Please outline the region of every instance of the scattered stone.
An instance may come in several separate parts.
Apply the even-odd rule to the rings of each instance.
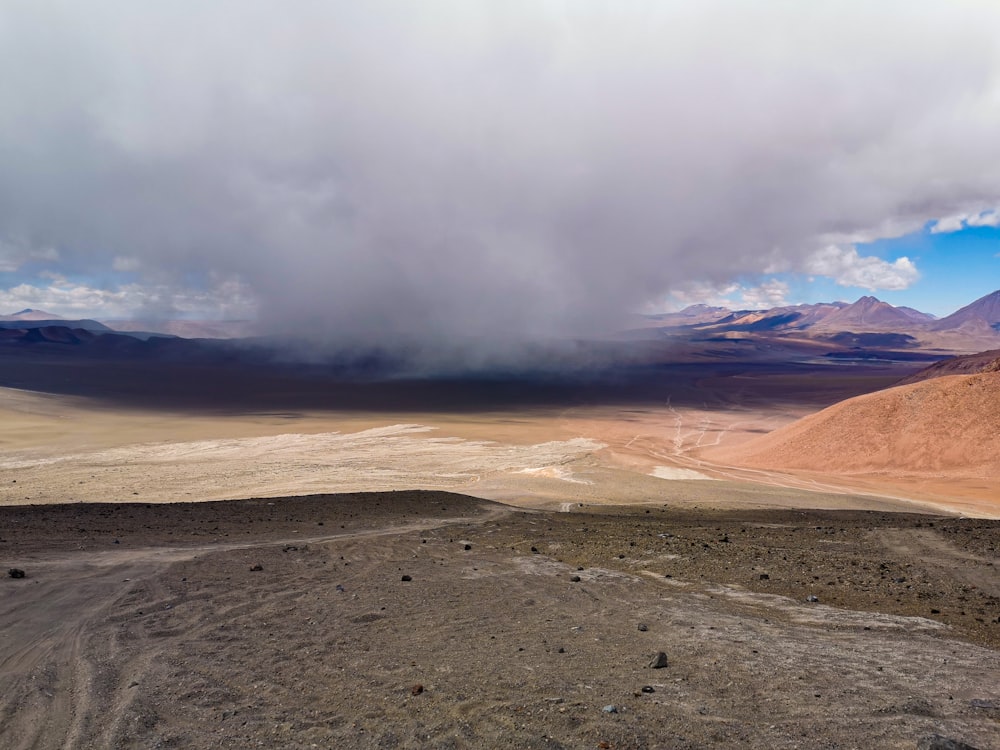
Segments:
[[[258,572],[263,570],[263,566],[262,565],[258,563],[250,567],[250,571],[254,572]]]
[[[337,584],[335,588],[338,592],[345,592],[346,590],[343,585],[339,584]]]
[[[539,550],[535,547],[533,545],[531,548],[531,552],[534,554],[539,554]]]
[[[977,748],[966,743],[936,734],[932,734],[923,736],[917,743],[917,750],[977,750]]]
[[[471,544],[464,544],[464,550],[467,551],[471,550],[472,548]]]
[[[579,582],[581,581],[581,577],[577,575],[574,575],[570,577],[571,582]]]
[[[769,574],[765,573],[761,573],[759,576],[760,581],[761,580],[769,580]]]
[[[811,603],[815,603],[819,602],[819,598],[815,595],[811,595],[807,597],[805,601]]]
[[[639,623],[637,627],[638,631],[643,632],[647,632],[648,630],[648,626],[644,623]]]
[[[416,696],[422,694],[424,691],[424,686],[421,684],[416,684],[411,687],[411,695]]]
[[[9,577],[15,579],[21,579],[25,577],[25,571],[21,569],[17,568],[9,568],[8,573]]]
[[[564,647],[560,647],[559,649],[558,647],[557,653],[563,654],[564,652],[565,654],[565,649]]]
[[[412,577],[409,575],[405,574],[401,576],[401,581],[405,582],[409,582],[412,581]]]
[[[609,714],[617,714],[618,710],[616,706],[612,704],[608,704],[602,708],[602,712]]]
[[[641,692],[644,693],[654,693],[655,689],[651,686],[650,685],[646,685],[641,688]]]
[[[668,656],[663,652],[659,652],[654,655],[649,663],[649,667],[655,669],[664,668],[668,666]]]

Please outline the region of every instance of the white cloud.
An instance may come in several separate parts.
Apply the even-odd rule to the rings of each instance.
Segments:
[[[963,227],[968,214],[959,214],[950,216],[940,219],[933,224],[930,230],[932,234],[959,232]]]
[[[656,313],[666,311],[676,311],[694,304],[723,307],[733,307],[731,296],[742,288],[738,283],[715,284],[701,281],[693,281],[682,284],[671,290],[665,299],[661,302],[654,302],[647,305],[645,311],[649,313]]]
[[[777,279],[769,279],[756,286],[748,286],[736,283],[713,284],[709,282],[689,282],[671,291],[667,299],[658,305],[648,305],[646,311],[652,313],[667,311],[676,311],[693,304],[701,304],[732,309],[766,309],[788,305],[789,284]]]
[[[172,318],[247,319],[255,317],[257,305],[256,299],[245,283],[233,278],[219,280],[208,289],[198,290],[180,290],[164,285],[127,284],[111,289],[101,289],[84,284],[71,282],[54,274],[48,274],[53,283],[46,285],[23,283],[7,289],[0,289],[0,313],[27,308],[40,309],[67,318],[123,319],[132,318]]]
[[[1000,209],[989,210],[970,217],[966,220],[966,224],[971,227],[985,226],[990,227],[996,227],[1000,226]]]
[[[957,232],[967,227],[995,227],[1000,226],[1000,209],[990,209],[956,214],[940,219],[933,224],[930,230],[933,234]]]
[[[906,289],[918,280],[920,275],[914,263],[905,255],[891,262],[872,256],[861,256],[855,248],[830,245],[807,257],[802,270],[806,273],[829,277],[835,280],[840,286],[859,287],[872,291],[879,290],[899,290]]]
[[[762,308],[766,309],[788,305],[787,297],[789,292],[789,284],[777,279],[771,279],[755,287],[743,288],[741,294],[744,307],[757,309]]]

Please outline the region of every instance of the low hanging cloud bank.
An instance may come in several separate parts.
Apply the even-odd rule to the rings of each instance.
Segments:
[[[982,217],[1000,202],[1000,49],[1000,10],[986,4],[886,3],[828,7],[810,3],[691,2],[632,6],[577,0],[546,3],[345,2],[280,4],[247,2],[137,4],[99,1],[88,3],[18,3],[0,9],[0,67],[16,73],[0,80],[0,267],[8,271],[45,263],[64,274],[96,278],[113,271],[156,289],[160,309],[215,289],[240,288],[240,307],[252,295],[266,333],[301,337],[325,348],[495,349],[498,341],[542,340],[614,329],[623,314],[688,283],[718,284],[773,269],[850,276],[856,284],[900,289],[917,277],[913,262],[859,257],[852,242],[911,231],[942,217]]]

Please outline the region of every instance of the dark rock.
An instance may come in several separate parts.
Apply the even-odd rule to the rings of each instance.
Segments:
[[[471,550],[472,548],[471,544],[465,544],[464,546],[464,550],[467,551]]]
[[[815,603],[819,602],[819,598],[815,595],[811,595],[807,597],[805,601],[811,603]]]
[[[411,687],[411,695],[416,696],[421,694],[424,692],[424,688],[422,684],[416,684]]]
[[[20,579],[25,578],[25,571],[21,569],[17,568],[9,568],[8,573],[9,577],[15,579]]]
[[[648,626],[644,623],[639,623],[637,627],[638,631],[643,632],[647,632],[648,630]]]
[[[917,750],[977,750],[977,748],[966,743],[936,734],[932,734],[923,736],[917,743]]]
[[[664,668],[668,666],[668,660],[667,655],[663,652],[659,652],[654,655],[649,663],[649,667],[655,669]]]
[[[641,692],[644,693],[654,693],[655,689],[651,686],[647,685],[641,688]]]
[[[765,573],[761,573],[759,576],[760,581],[761,580],[769,580],[769,574]]]
[[[405,575],[405,574],[401,576],[401,581],[405,582],[409,582],[412,581],[412,577],[409,575]]]
[[[581,581],[581,577],[577,575],[574,575],[569,578],[573,582],[579,582]]]
[[[531,552],[534,554],[539,554],[539,550],[535,547],[533,545],[531,548]]]

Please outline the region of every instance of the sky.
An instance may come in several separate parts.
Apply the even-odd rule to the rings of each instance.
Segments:
[[[1000,5],[987,0],[807,3],[782,0],[617,1],[578,0],[436,1],[169,2],[6,0],[0,4],[0,314],[32,306],[66,317],[258,319],[265,333],[301,335],[326,348],[470,345],[582,335],[619,327],[630,313],[669,310],[697,302],[747,308],[873,296],[942,316],[1000,286]]]

